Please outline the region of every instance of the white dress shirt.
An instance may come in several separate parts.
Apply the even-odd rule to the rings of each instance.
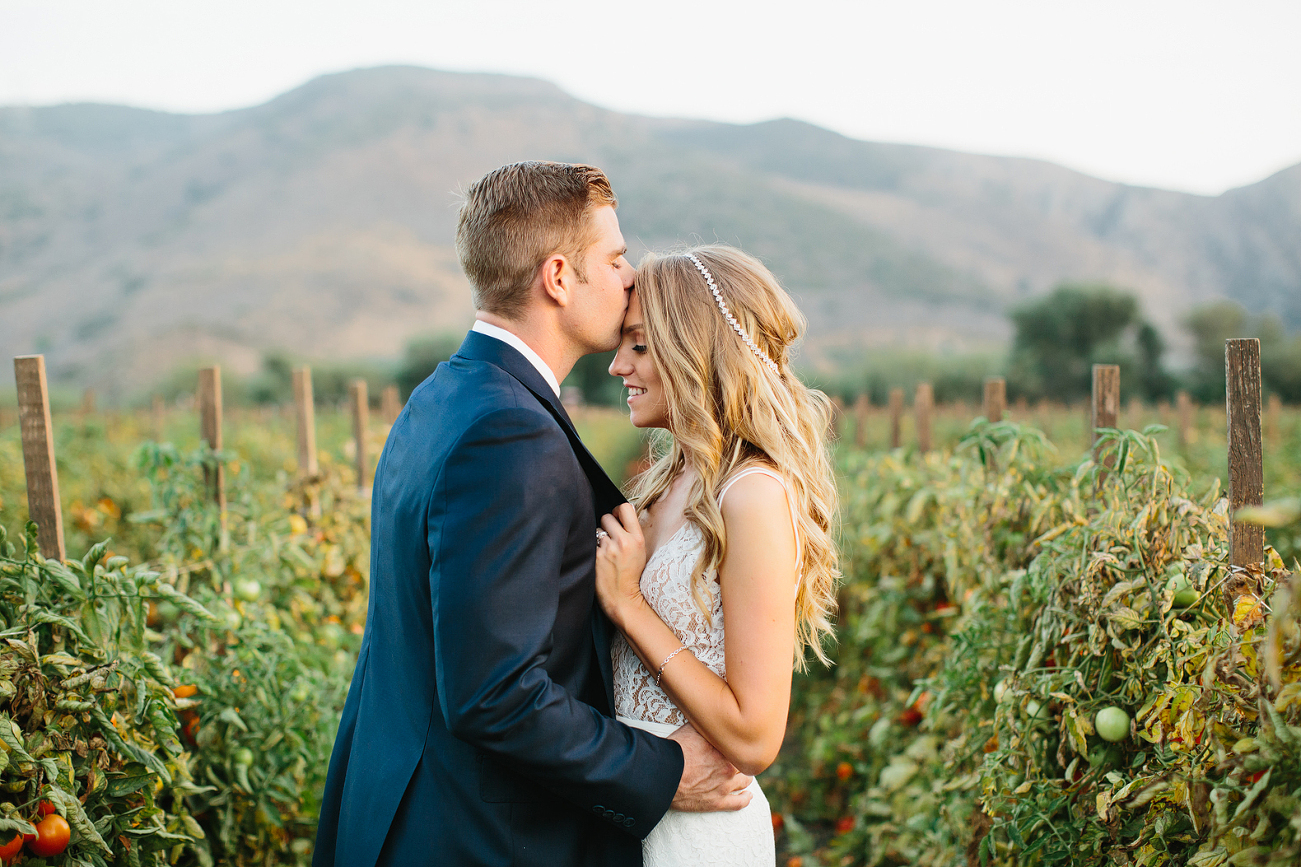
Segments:
[[[560,385],[554,373],[537,353],[515,334],[498,326],[477,319],[472,327],[473,331],[495,338],[507,344],[521,353],[538,371],[549,385],[558,398],[560,394]]]

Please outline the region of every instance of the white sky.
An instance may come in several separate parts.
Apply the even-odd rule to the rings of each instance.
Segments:
[[[620,111],[745,122],[791,115],[861,138],[1048,159],[1109,179],[1212,194],[1257,180],[1301,160],[1301,0],[823,0],[724,2],[669,0],[635,4],[607,0],[84,0],[0,0],[0,105],[102,100],[192,113],[254,105],[324,72],[391,63],[409,63],[444,69],[527,74],[549,79],[582,99]]]

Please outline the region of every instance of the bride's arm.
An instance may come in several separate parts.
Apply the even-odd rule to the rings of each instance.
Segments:
[[[769,475],[753,474],[736,481],[720,506],[728,539],[727,554],[719,568],[726,639],[726,682],[687,651],[679,653],[664,667],[661,685],[687,717],[688,721],[744,774],[755,775],[773,763],[783,738],[789,706],[794,648],[794,591],[797,572],[794,532],[784,487]],[[639,528],[629,506],[619,522],[609,515],[602,522],[611,536],[598,550],[597,585],[603,607],[651,673],[658,673],[661,663],[682,644],[640,595],[639,582],[644,557]]]

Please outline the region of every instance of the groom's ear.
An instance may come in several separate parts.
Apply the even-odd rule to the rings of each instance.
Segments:
[[[573,292],[574,274],[566,259],[562,254],[557,253],[550,256],[545,260],[539,270],[539,278],[542,290],[557,306],[566,307],[573,299]]]

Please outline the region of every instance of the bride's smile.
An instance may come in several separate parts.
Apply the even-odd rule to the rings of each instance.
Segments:
[[[619,349],[609,368],[610,374],[621,378],[628,392],[627,403],[630,409],[630,421],[637,428],[668,428],[668,405],[662,385],[662,381],[648,350],[640,303],[635,288],[630,295],[628,309],[624,321]]]

